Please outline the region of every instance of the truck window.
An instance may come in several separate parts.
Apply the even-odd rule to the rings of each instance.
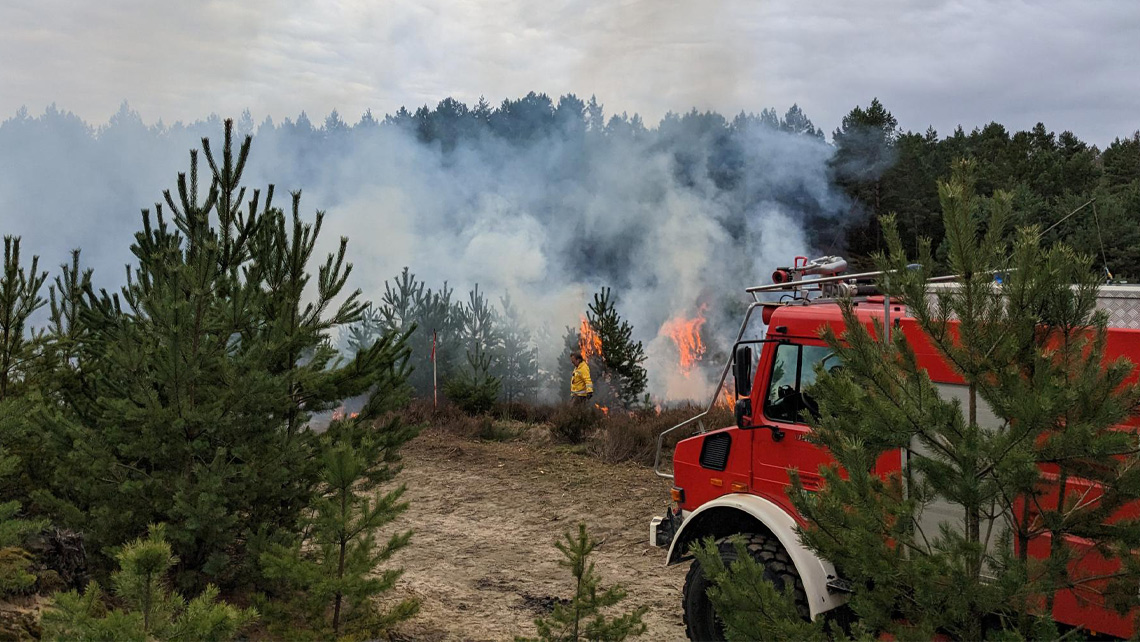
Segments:
[[[809,387],[816,382],[816,366],[821,364],[825,368],[829,369],[840,365],[837,357],[828,346],[777,344],[769,387],[765,401],[764,414],[769,420],[793,423],[802,423],[801,414],[804,409],[813,414],[817,413],[817,405],[810,395]]]

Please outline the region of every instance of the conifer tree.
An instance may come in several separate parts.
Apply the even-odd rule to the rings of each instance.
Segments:
[[[35,455],[35,440],[24,418],[31,408],[28,388],[35,383],[28,378],[37,368],[36,360],[41,360],[42,341],[39,336],[31,336],[28,322],[33,313],[46,303],[39,293],[48,275],[38,270],[38,256],[26,267],[20,263],[20,239],[6,236],[4,240],[4,263],[0,281],[0,596],[29,589],[37,579],[31,571],[31,555],[22,548],[26,537],[43,529],[47,524],[42,520],[27,519],[23,515],[23,505],[28,489],[21,479],[28,468],[21,455]]]
[[[1140,444],[1135,433],[1116,428],[1140,408],[1140,385],[1127,381],[1135,366],[1123,359],[1108,359],[1106,316],[1095,310],[1099,278],[1088,259],[1061,245],[1043,249],[1035,226],[1007,235],[1011,199],[1002,192],[987,200],[976,198],[966,163],[940,189],[951,269],[962,278],[956,286],[935,289],[928,283],[933,263],[928,240],[920,243],[919,267],[912,270],[892,218],[882,221],[889,251],[876,259],[887,272],[880,287],[906,305],[923,338],[963,382],[959,387],[937,387],[920,364],[910,337],[897,329],[886,342],[882,325],[864,326],[849,303],[843,305],[845,333],[824,332],[843,368],[819,372],[812,396],[819,404],[810,439],[827,448],[837,464],[821,468],[823,489],[808,492],[793,473],[792,501],[807,522],[800,537],[822,557],[833,562],[852,588],[849,604],[867,632],[909,638],[946,634],[960,640],[1015,635],[1026,639],[1058,636],[1050,616],[1057,593],[1064,591],[1126,611],[1138,605],[1140,521],[1119,511],[1140,498]],[[1103,574],[1078,570],[1079,546],[1092,547],[1118,569]],[[899,448],[908,456],[904,475],[883,476],[876,470],[880,456]],[[751,612],[769,615],[788,611],[771,591],[753,590]],[[719,597],[747,593],[748,574],[728,572]],[[758,617],[736,629],[742,638],[763,633],[771,624]]]
[[[463,306],[452,300],[453,291],[445,282],[439,290],[429,288],[405,267],[393,283],[385,282],[385,290],[378,310],[387,329],[411,333],[409,340],[411,373],[408,381],[417,396],[431,398],[435,382],[431,357],[434,343],[438,381],[446,382],[463,365],[466,349],[463,344],[462,332]]]
[[[625,590],[619,586],[602,589],[596,576],[594,563],[588,558],[598,545],[588,534],[585,524],[579,524],[577,537],[565,532],[563,541],[556,541],[555,545],[564,558],[558,564],[570,571],[575,585],[574,595],[565,603],[556,603],[552,613],[535,621],[538,631],[538,638],[533,642],[576,642],[583,641],[618,642],[644,633],[646,629],[642,619],[648,608],[643,606],[624,614],[613,617],[607,616],[604,611],[619,604],[626,596]],[[523,642],[527,639],[519,637],[516,641]]]
[[[551,370],[559,392],[559,399],[566,400],[570,398],[573,372],[572,368],[568,361],[569,355],[576,352],[581,353],[581,334],[579,329],[567,326],[563,335],[563,350],[558,353]],[[587,364],[591,369],[596,391],[601,382],[598,376],[600,370],[592,360]]]
[[[774,582],[775,576],[761,561],[753,557],[743,540],[734,538],[718,543],[710,539],[694,547],[693,554],[700,563],[702,572],[709,580],[708,596],[723,627],[724,638],[731,641],[750,642],[754,640],[796,640],[806,642],[819,642],[846,638],[841,632],[826,625],[822,618],[813,623],[805,620],[793,592],[794,586],[777,587]]]
[[[398,356],[392,343],[378,343],[344,363],[330,340],[333,330],[359,321],[365,305],[357,293],[345,289],[352,265],[346,261],[347,239],[310,273],[323,213],[307,224],[300,215],[300,192],[293,194],[289,215],[273,204],[273,187],[249,196],[240,183],[252,140],[234,145],[232,122],[226,121],[224,146],[217,155],[203,138],[209,188],[201,193],[197,152],[192,152],[189,174],[179,174],[176,192],[164,192],[165,203],[143,212],[143,229],[135,235],[127,284],[119,293],[95,292],[76,267],[65,275],[53,314],[54,338],[73,357],[64,364],[66,386],[59,391],[61,414],[47,416],[43,430],[53,432],[62,452],[50,490],[39,501],[65,524],[81,529],[89,536],[88,551],[97,553],[130,540],[152,523],[166,522],[168,539],[179,561],[174,574],[179,587],[199,590],[209,581],[226,585],[257,578],[255,562],[258,550],[293,533],[320,477],[315,438],[308,426],[309,416],[373,389]],[[78,285],[85,290],[76,302],[73,291]]]
[[[44,638],[51,641],[149,640],[232,640],[259,616],[256,610],[238,608],[218,600],[219,589],[209,584],[199,596],[189,601],[168,587],[168,574],[177,561],[166,538],[164,525],[158,524],[150,527],[147,537],[128,543],[116,556],[121,569],[112,576],[113,598],[125,608],[110,609],[99,583],[91,582],[82,593],[74,591],[56,594],[54,603],[43,615]]]
[[[502,314],[502,333],[501,357],[496,373],[502,383],[501,398],[508,403],[533,398],[538,389],[539,379],[538,356],[530,332],[527,328],[519,310],[508,294],[501,298]]]
[[[37,578],[33,570],[32,555],[22,547],[28,536],[45,528],[47,524],[45,520],[32,520],[21,517],[21,504],[18,500],[0,501],[0,598],[31,589]],[[0,445],[0,483],[6,482],[17,470],[19,461],[16,457],[9,455],[4,447]]]
[[[381,488],[393,480],[399,469],[399,447],[417,434],[418,428],[404,424],[398,415],[384,414],[387,409],[369,402],[356,417],[333,422],[321,439],[322,459],[321,486],[316,494],[302,535],[289,544],[277,544],[260,557],[267,577],[275,582],[265,608],[274,625],[295,638],[298,625],[317,638],[352,636],[374,637],[415,614],[419,605],[413,600],[404,600],[382,612],[375,603],[375,598],[391,589],[402,572],[391,568],[378,573],[380,566],[410,541],[411,531],[396,533],[383,542],[378,539],[379,532],[406,510],[403,485],[386,491]],[[393,373],[388,386],[397,388],[403,373]],[[381,341],[400,343],[404,340],[389,332]]]
[[[484,414],[492,408],[499,395],[502,383],[500,378],[495,376],[496,362],[501,355],[502,339],[497,327],[497,315],[476,286],[469,294],[468,302],[461,312],[463,338],[467,347],[466,357],[467,365],[453,374],[444,389],[448,397],[470,414]]]
[[[47,277],[47,273],[38,271],[39,256],[33,257],[29,267],[25,269],[20,260],[20,241],[18,237],[4,236],[4,271],[0,278],[0,401],[9,397],[19,385],[33,357],[36,342],[34,337],[29,337],[28,321],[32,314],[46,303],[39,293]]]
[[[632,340],[632,326],[619,315],[611,295],[611,289],[603,287],[594,297],[594,302],[588,305],[587,320],[601,341],[601,381],[611,387],[614,399],[627,408],[635,404],[647,385],[647,372],[641,364],[646,360],[642,343]]]

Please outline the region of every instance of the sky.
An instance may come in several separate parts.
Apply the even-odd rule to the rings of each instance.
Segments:
[[[212,113],[233,117],[248,107],[256,119],[294,117],[304,109],[315,121],[335,109],[350,123],[368,108],[380,115],[453,97],[472,104],[481,94],[493,103],[529,93],[596,95],[610,113],[639,113],[652,125],[668,111],[713,110],[726,114],[799,104],[816,125],[831,133],[850,109],[878,97],[906,129],[920,131],[932,125],[943,135],[997,121],[1014,130],[1043,122],[1054,131],[1068,130],[1099,146],[1140,129],[1140,1],[913,0],[826,1],[688,0],[545,0],[271,0],[154,2],[150,0],[5,0],[0,5],[0,121],[25,106],[34,115],[52,103],[96,125],[106,122],[125,100],[149,123],[199,120]]]

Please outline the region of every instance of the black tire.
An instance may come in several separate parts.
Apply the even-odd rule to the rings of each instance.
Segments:
[[[786,551],[774,536],[756,533],[746,533],[719,539],[716,544],[722,560],[728,565],[738,557],[733,541],[737,537],[743,538],[745,545],[751,556],[765,567],[765,579],[770,581],[781,591],[790,583],[793,588],[797,608],[804,619],[809,619],[809,608],[806,594],[800,576]],[[699,561],[694,559],[687,574],[682,597],[683,617],[688,638],[694,642],[721,642],[725,640],[724,624],[716,614],[706,592],[710,584],[703,572]]]

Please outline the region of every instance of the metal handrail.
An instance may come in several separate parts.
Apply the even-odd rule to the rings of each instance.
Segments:
[[[679,424],[660,433],[657,440],[654,467],[654,471],[657,476],[668,479],[674,479],[673,473],[665,473],[660,470],[661,463],[661,454],[663,449],[665,436],[670,433],[697,421],[700,426],[700,432],[705,432],[704,423],[699,421],[713,410],[721,392],[735,356],[730,354],[728,361],[723,369],[718,383],[712,395],[709,405],[704,411],[693,417],[684,421]],[[735,341],[734,345],[742,340],[744,334],[754,310],[764,304],[759,302],[754,302],[749,305]]]
[[[776,283],[746,288],[746,292],[754,295],[764,292],[773,292],[803,289],[809,286],[856,280],[863,280],[881,276],[895,271],[889,271],[878,271],[839,275],[833,276]],[[961,275],[946,275],[928,278],[927,283],[938,283],[952,281],[959,279]],[[995,274],[1005,272],[1009,270],[997,270],[988,272]]]

